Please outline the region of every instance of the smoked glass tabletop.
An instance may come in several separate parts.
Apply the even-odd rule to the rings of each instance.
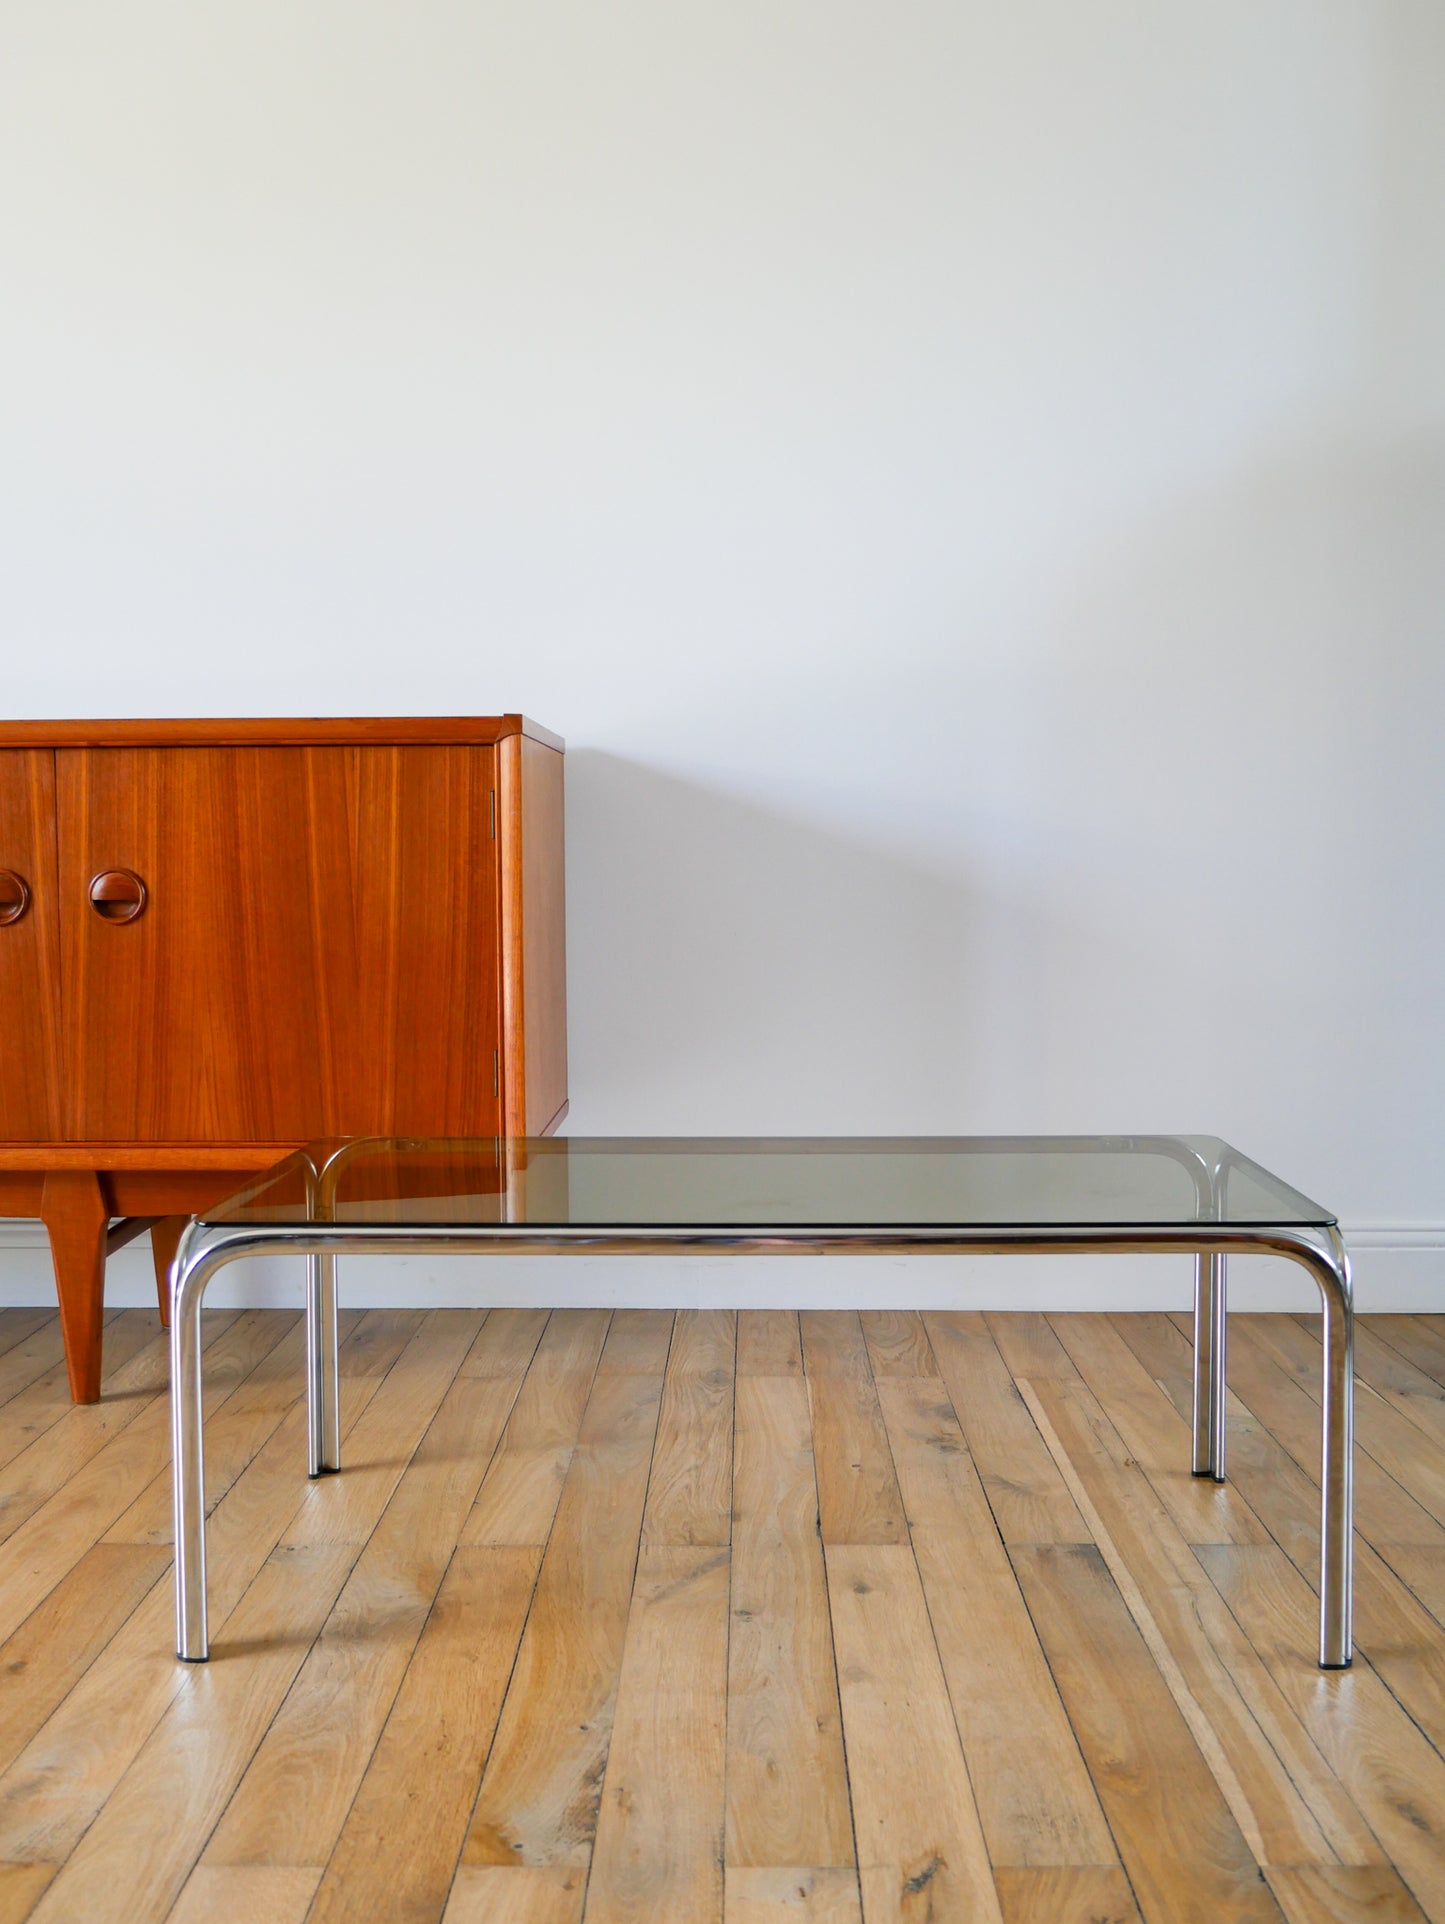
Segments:
[[[292,1157],[204,1215],[206,1222],[234,1225],[377,1224],[441,1228],[495,1225],[538,1230],[858,1230],[1187,1227],[1202,1223],[1288,1227],[1332,1225],[1334,1215],[1216,1137],[1185,1135],[1120,1137],[798,1138],[551,1138],[418,1141],[367,1139],[316,1144]]]

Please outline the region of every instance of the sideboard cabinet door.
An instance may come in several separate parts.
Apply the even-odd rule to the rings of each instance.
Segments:
[[[500,1043],[499,879],[494,828],[495,749],[472,746],[177,747],[61,750],[56,757],[62,947],[69,1074],[65,1135],[81,1141],[290,1142],[331,1134],[494,1134],[499,1126],[496,1056]]]
[[[0,749],[0,1142],[53,1141],[61,1132],[61,1045],[59,979],[59,920],[56,879],[55,770],[52,749]]]

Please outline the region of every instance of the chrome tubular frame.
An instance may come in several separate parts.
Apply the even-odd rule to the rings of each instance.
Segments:
[[[1226,1315],[1226,1257],[1217,1254],[1195,1256],[1193,1394],[1193,1474],[1225,1481],[1225,1405],[1227,1320]]]
[[[326,1254],[306,1257],[306,1375],[308,1418],[308,1475],[313,1478],[340,1470],[340,1430],[337,1298],[334,1255]]]
[[[335,1254],[311,1254],[306,1257],[306,1378],[308,1421],[308,1475],[313,1478],[340,1470],[340,1429],[336,1262]],[[318,1170],[309,1156],[304,1156],[309,1215],[315,1220],[328,1221],[333,1213],[334,1181],[327,1181],[334,1156]]]
[[[1235,1251],[1278,1255],[1308,1268],[1321,1291],[1324,1341],[1321,1487],[1320,1666],[1345,1669],[1352,1659],[1353,1302],[1350,1262],[1337,1228],[1216,1223],[1131,1229],[1070,1226],[972,1230],[841,1227],[810,1230],[594,1228],[571,1230],[488,1225],[430,1227],[348,1223],[208,1224],[192,1221],[180,1239],[172,1271],[171,1357],[178,1656],[190,1662],[208,1658],[201,1374],[201,1306],[206,1287],[221,1267],[245,1257],[289,1253],[307,1256],[308,1392],[313,1473],[339,1467],[334,1258],[339,1254],[476,1253],[604,1254],[685,1253],[816,1254],[1193,1253],[1202,1283],[1195,1331],[1208,1330],[1208,1354],[1196,1360],[1195,1470],[1200,1470],[1199,1387],[1204,1384],[1206,1474],[1223,1477],[1225,1257]]]

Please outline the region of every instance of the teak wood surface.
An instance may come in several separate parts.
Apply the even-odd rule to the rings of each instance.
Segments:
[[[41,1215],[51,1239],[74,1397],[89,1402],[100,1392],[104,1251],[115,1216],[164,1220],[155,1244],[160,1295],[177,1216],[204,1208],[236,1186],[235,1178],[319,1137],[544,1135],[567,1111],[561,739],[518,714],[504,717],[0,722],[0,868],[13,874],[1,899],[23,907],[0,925],[0,1214]]]
[[[55,1318],[23,1310],[0,1314],[0,1677],[0,1920],[190,1924],[405,1919],[411,1924],[975,1924],[1328,1924],[1445,1918],[1445,1317],[1361,1318],[1357,1660],[1349,1673],[1314,1666],[1319,1353],[1317,1318],[1232,1318],[1231,1478],[1223,1488],[1188,1476],[1190,1355],[1185,1316],[493,1310],[343,1314],[343,1474],[307,1484],[299,1317],[280,1311],[205,1314],[213,1654],[200,1670],[173,1660],[165,1352],[153,1314],[113,1315],[104,1401],[68,1405]]]
[[[213,745],[398,744],[492,744],[519,734],[560,751],[563,739],[520,713],[486,717],[161,718],[0,721],[0,748],[117,747]]]
[[[0,1136],[0,1140],[47,1141],[64,1135],[60,967],[60,912],[58,883],[54,756],[49,750],[0,748],[0,865],[19,876],[28,889],[29,903],[21,919],[0,927]]]
[[[500,1124],[500,972],[497,841],[491,833],[496,751],[488,747],[307,747],[63,750],[56,757],[62,877],[127,867],[145,879],[148,906],[132,926],[100,918],[79,886],[62,890],[62,967],[71,1049],[65,1136],[80,1141],[301,1141],[336,1135],[495,1135]]]

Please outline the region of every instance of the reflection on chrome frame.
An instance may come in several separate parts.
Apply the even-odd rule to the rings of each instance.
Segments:
[[[314,1476],[340,1468],[335,1259],[338,1254],[422,1254],[464,1250],[480,1253],[597,1254],[689,1253],[817,1254],[1193,1253],[1196,1259],[1194,1471],[1223,1479],[1225,1258],[1231,1253],[1275,1254],[1308,1268],[1320,1289],[1323,1313],[1322,1475],[1320,1665],[1345,1668],[1352,1658],[1353,1303],[1350,1263],[1337,1227],[1212,1224],[1123,1228],[1035,1227],[1006,1230],[824,1228],[815,1230],[559,1229],[510,1224],[427,1227],[327,1223],[338,1175],[376,1143],[343,1144],[319,1162],[303,1155],[312,1221],[304,1223],[192,1223],[182,1234],[172,1270],[171,1361],[178,1655],[189,1662],[207,1658],[200,1310],[206,1287],[221,1267],[249,1256],[289,1253],[305,1255],[309,1470]],[[1195,1178],[1217,1207],[1226,1170],[1199,1166]]]

